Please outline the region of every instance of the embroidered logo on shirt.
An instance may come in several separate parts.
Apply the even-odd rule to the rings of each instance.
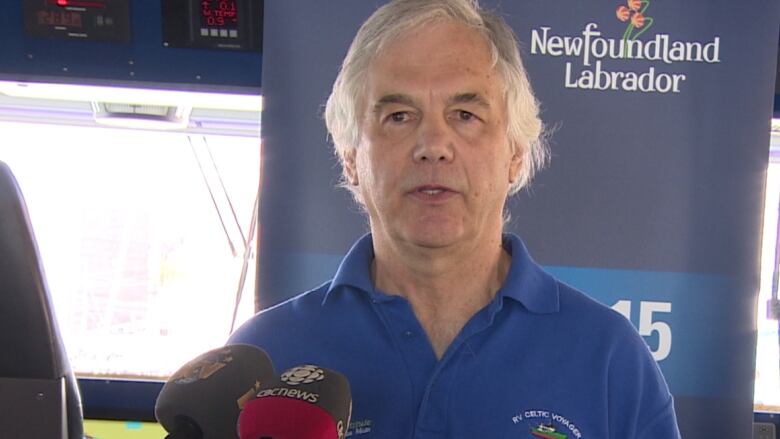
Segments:
[[[582,434],[576,424],[564,416],[549,410],[540,410],[525,410],[518,413],[510,419],[513,423],[526,429],[528,436],[522,436],[520,437],[551,439],[583,439]]]
[[[316,381],[320,381],[324,379],[324,371],[316,366],[310,365],[305,365],[303,366],[299,366],[284,372],[281,376],[282,381],[290,385],[309,384]]]
[[[354,435],[365,435],[371,433],[373,425],[373,421],[369,419],[365,419],[361,420],[357,420],[350,422],[348,430],[346,437],[351,437]]]

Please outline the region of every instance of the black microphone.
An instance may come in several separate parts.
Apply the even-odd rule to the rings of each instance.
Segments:
[[[168,433],[165,439],[220,439],[237,438],[238,434],[236,425],[239,414],[245,403],[253,398],[262,385],[276,377],[270,359],[266,353],[260,349],[249,345],[228,345],[204,353],[184,365],[166,382],[158,396],[155,407],[155,415],[158,421]]]
[[[283,373],[280,377],[261,386],[254,399],[247,402],[239,417],[238,427],[240,439],[343,439],[348,429],[352,405],[350,386],[345,376],[332,370],[311,365],[301,365],[293,368]]]

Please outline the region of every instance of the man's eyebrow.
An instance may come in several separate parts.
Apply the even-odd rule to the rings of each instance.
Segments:
[[[399,104],[404,105],[413,106],[413,100],[410,96],[403,94],[388,94],[390,95],[385,95],[379,98],[374,105],[373,108],[375,112],[379,111],[383,106],[390,104]]]
[[[477,93],[460,93],[455,95],[448,99],[448,105],[457,104],[462,104],[469,103],[478,105],[486,108],[490,108],[490,102],[481,95]]]
[[[464,93],[459,93],[454,95],[447,100],[448,105],[469,103],[478,105],[487,108],[491,108],[489,101],[479,94],[472,92],[468,92]],[[388,94],[379,98],[373,106],[374,112],[379,112],[384,105],[393,104],[398,104],[410,106],[414,106],[414,101],[409,95],[401,94]]]

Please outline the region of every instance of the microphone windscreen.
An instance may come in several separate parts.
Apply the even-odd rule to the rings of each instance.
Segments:
[[[345,376],[332,370],[311,365],[296,366],[285,372],[277,379],[261,386],[254,400],[248,401],[239,417],[239,439],[259,439],[263,438],[282,439],[343,439],[348,429],[352,405],[351,393],[349,383]]]
[[[164,385],[157,399],[155,407],[155,416],[164,429],[170,433],[170,437],[193,439],[225,439],[238,437],[237,424],[238,416],[245,403],[254,397],[263,384],[275,378],[273,367],[270,359],[266,353],[260,349],[249,345],[229,345],[206,352],[187,363],[174,373]]]

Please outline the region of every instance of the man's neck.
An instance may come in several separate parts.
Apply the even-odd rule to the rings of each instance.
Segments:
[[[394,244],[375,240],[374,244],[375,258],[372,264],[372,276],[376,288],[386,293],[400,295],[409,301],[418,320],[427,334],[437,358],[441,358],[448,347],[469,319],[492,300],[508,273],[511,257],[502,249],[500,233],[493,238],[476,240],[473,244],[461,244],[446,248],[424,248],[401,244]]]

